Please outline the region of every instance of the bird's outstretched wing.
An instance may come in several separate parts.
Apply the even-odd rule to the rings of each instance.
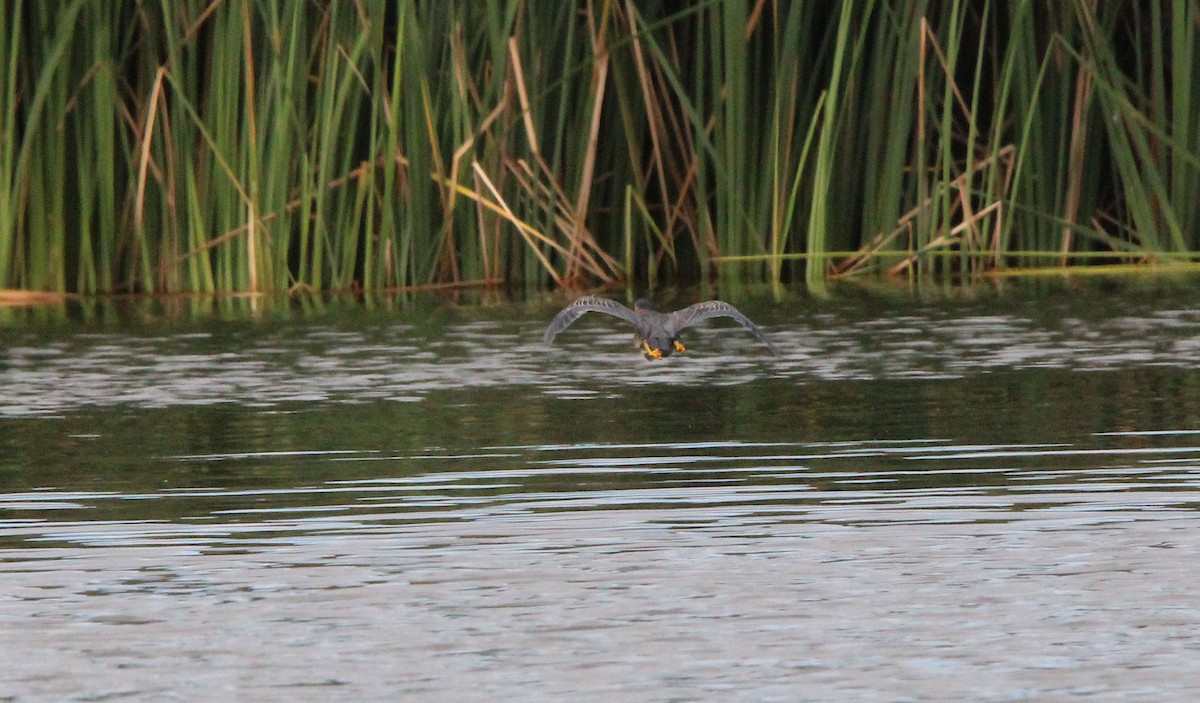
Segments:
[[[705,320],[718,317],[727,317],[733,319],[744,328],[750,332],[774,354],[778,355],[778,351],[766,337],[762,329],[754,323],[736,308],[728,303],[717,300],[704,301],[671,313],[668,317],[668,333],[673,337],[686,328],[697,324]]]
[[[553,319],[544,334],[544,342],[548,344],[552,342],[555,337],[576,321],[580,317],[589,312],[597,312],[607,314],[637,325],[637,319],[633,311],[623,305],[612,300],[593,296],[584,296],[573,301],[561,310]]]

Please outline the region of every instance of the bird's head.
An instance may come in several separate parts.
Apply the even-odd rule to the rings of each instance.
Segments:
[[[635,312],[650,311],[655,311],[652,305],[647,299],[641,298],[643,299],[637,299],[634,304],[634,308]]]

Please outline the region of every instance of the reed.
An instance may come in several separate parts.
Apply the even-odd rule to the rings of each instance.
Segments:
[[[274,3],[263,0],[140,2],[0,0],[0,288],[68,292],[271,292],[309,290],[415,290],[434,286],[507,285],[530,289],[689,281],[714,277],[820,288],[831,277],[878,275],[959,280],[1023,269],[1154,266],[1193,260],[1200,249],[1200,71],[1196,71],[1200,2],[1155,0],[1146,3],[850,0],[835,3],[711,0],[683,5],[661,1],[517,2],[386,2]]]

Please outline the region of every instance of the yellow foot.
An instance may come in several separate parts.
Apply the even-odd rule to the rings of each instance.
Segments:
[[[686,347],[678,340],[674,340],[673,343],[675,351],[679,353],[682,353],[686,351]]]
[[[661,350],[649,347],[647,343],[643,341],[641,345],[641,350],[648,360],[656,360],[661,359],[663,355]]]

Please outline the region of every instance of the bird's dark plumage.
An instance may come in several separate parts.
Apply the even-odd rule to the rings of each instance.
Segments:
[[[665,358],[675,352],[682,352],[686,349],[679,339],[679,335],[682,330],[708,319],[719,317],[729,317],[751,333],[774,353],[778,353],[760,328],[733,306],[722,301],[714,300],[698,303],[670,313],[656,312],[647,300],[641,299],[637,300],[632,310],[613,300],[591,296],[585,296],[573,301],[560,311],[551,322],[544,334],[544,343],[552,343],[555,337],[588,312],[600,312],[626,321],[635,326],[639,348],[649,360]]]

